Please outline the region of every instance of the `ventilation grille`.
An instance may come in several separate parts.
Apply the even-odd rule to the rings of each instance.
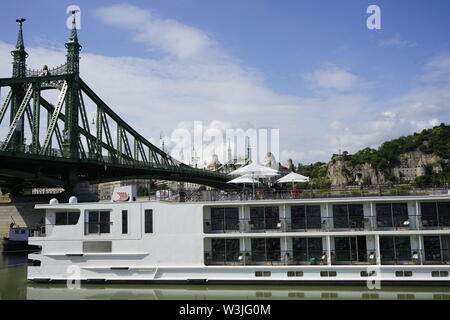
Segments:
[[[84,241],[83,244],[83,252],[86,253],[107,253],[112,252],[112,242],[110,241]]]

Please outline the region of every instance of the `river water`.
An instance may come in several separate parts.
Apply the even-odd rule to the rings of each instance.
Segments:
[[[362,299],[397,300],[425,300],[450,300],[450,287],[437,287],[385,286],[378,290],[370,290],[364,286],[322,286],[312,285],[308,286],[276,285],[271,286],[253,285],[150,285],[146,284],[126,285],[110,285],[82,284],[80,288],[69,288],[64,284],[40,284],[28,283],[26,279],[27,267],[27,254],[10,254],[0,253],[0,299],[12,300],[23,299],[135,299],[162,300],[166,299],[175,300],[204,300],[215,299],[219,300],[230,299],[236,300],[305,299],[345,299],[358,300]]]

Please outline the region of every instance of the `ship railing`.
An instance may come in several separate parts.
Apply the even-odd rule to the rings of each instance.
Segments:
[[[209,250],[204,252],[204,261],[206,265],[327,265],[329,259],[332,265],[377,265],[377,259],[375,250],[354,250],[350,249],[334,250],[329,251],[317,249],[305,249],[298,250],[259,250],[250,251],[230,250],[226,251],[222,250]],[[450,264],[450,249],[436,249],[429,248],[425,249],[398,249],[382,250],[380,255],[381,265],[446,265]],[[330,259],[327,257],[330,253]]]
[[[248,251],[230,250],[228,251],[213,250],[204,252],[206,266],[207,265],[298,265],[327,264],[327,255],[326,251],[320,250],[309,250],[308,252],[299,250],[280,250]]]
[[[359,250],[345,249],[339,249],[330,251],[331,257],[331,264],[336,265],[369,265],[376,264],[377,262],[375,250],[369,250],[363,249]]]
[[[240,218],[204,219],[204,233],[232,233],[236,232],[240,233],[263,232],[307,232],[336,231],[387,231],[394,230],[398,231],[407,230],[419,230],[423,228],[419,215],[411,215],[386,219],[383,217],[357,215],[359,216],[333,217],[306,216],[284,218],[286,217],[246,218]],[[444,228],[440,225],[438,228]]]
[[[439,188],[401,190],[393,189],[381,189],[343,190],[325,190],[327,191],[313,189],[311,190],[305,189],[301,190],[277,189],[258,189],[253,192],[252,189],[238,190],[199,190],[190,194],[186,194],[185,201],[191,202],[204,201],[241,201],[264,200],[279,200],[323,198],[338,198],[373,197],[396,196],[413,196],[436,195],[449,195],[449,187]]]
[[[406,265],[410,264],[415,265],[423,265],[446,264],[450,264],[450,249],[436,248],[413,249],[405,248],[401,248],[397,249],[389,249],[387,250],[381,249],[380,257],[381,259],[381,264],[386,265]]]

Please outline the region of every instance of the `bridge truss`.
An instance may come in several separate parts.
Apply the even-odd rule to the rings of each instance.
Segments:
[[[131,179],[155,179],[192,182],[219,188],[230,187],[225,183],[230,179],[226,175],[190,167],[174,159],[164,151],[152,144],[122,119],[79,77],[79,54],[82,47],[79,45],[74,13],[72,28],[67,44],[67,62],[51,70],[46,66],[41,70],[30,70],[26,68],[27,54],[24,47],[22,25],[25,19],[18,19],[19,33],[16,48],[12,51],[13,61],[13,74],[11,78],[0,78],[0,88],[9,87],[10,89],[0,108],[0,126],[4,129],[0,136],[0,187],[8,189],[13,192],[25,187],[56,186],[70,188],[80,181],[89,181],[93,183]],[[48,91],[57,91],[57,100],[53,103],[43,95]],[[88,105],[94,108],[92,123],[89,122]],[[24,133],[27,129],[31,134],[31,141],[27,141]],[[6,115],[9,111],[9,123]]]

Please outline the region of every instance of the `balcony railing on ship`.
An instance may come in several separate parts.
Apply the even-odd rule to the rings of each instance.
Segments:
[[[377,261],[375,250],[332,250],[329,252],[322,250],[283,250],[261,251],[237,251],[233,250],[227,251],[210,250],[204,252],[204,261],[206,265],[327,265],[328,262],[327,255],[330,254],[331,265],[375,265]],[[380,257],[381,265],[431,265],[450,264],[450,249],[433,249],[410,249],[382,250]]]
[[[311,251],[306,252],[297,250],[290,250],[254,251],[220,251],[214,250],[212,251],[205,251],[205,264],[210,265],[300,265],[323,264],[327,264],[326,252],[321,250]]]
[[[337,189],[327,190],[318,190],[314,189],[310,190],[270,189],[266,189],[256,190],[254,196],[252,190],[209,190],[189,191],[183,192],[183,197],[178,197],[174,192],[174,201],[178,198],[182,198],[186,201],[190,202],[205,201],[239,201],[262,200],[279,200],[300,199],[323,198],[373,197],[388,196],[413,196],[436,195],[449,195],[450,190],[448,186],[436,187],[431,186],[424,188],[398,189],[385,187],[381,188],[371,188],[356,190]],[[150,195],[150,199],[156,199],[156,195]]]
[[[405,216],[391,218],[372,216],[325,217],[305,217],[277,218],[253,218],[237,219],[233,218],[227,219],[204,219],[204,233],[211,233],[248,232],[265,232],[269,231],[290,232],[325,231],[346,231],[350,230],[361,231],[412,230],[446,229],[450,228],[450,217],[442,217],[439,222],[426,220],[419,215],[409,215]]]

